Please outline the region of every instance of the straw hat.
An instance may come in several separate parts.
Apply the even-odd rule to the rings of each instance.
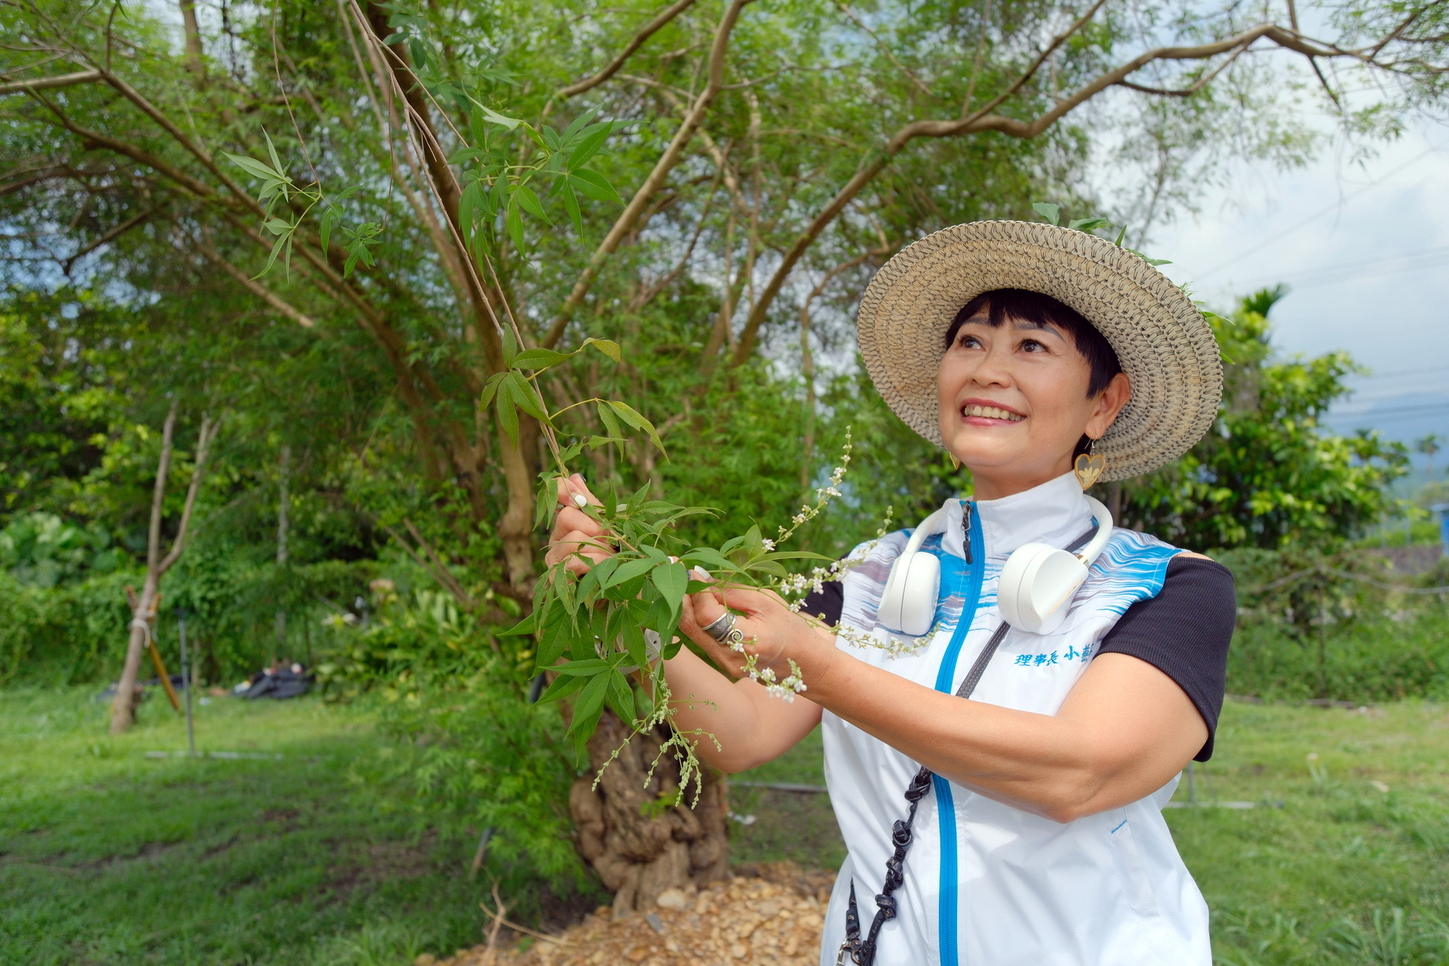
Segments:
[[[990,220],[954,226],[929,235],[898,253],[876,274],[865,292],[858,313],[858,340],[868,372],[884,400],[915,431],[940,446],[936,375],[944,352],[944,335],[958,311],[977,294],[1015,287],[1048,295],[1076,310],[1107,338],[1131,381],[1132,397],[1093,450],[1107,459],[1103,480],[1123,479],[1148,472],[1182,455],[1204,435],[1216,418],[1223,380],[1218,348],[1204,317],[1184,292],[1142,258],[1094,235],[1047,224]]]

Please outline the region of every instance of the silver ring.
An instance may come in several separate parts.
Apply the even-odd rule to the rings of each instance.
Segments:
[[[719,642],[724,642],[734,630],[735,616],[732,612],[726,610],[725,614],[700,629]]]

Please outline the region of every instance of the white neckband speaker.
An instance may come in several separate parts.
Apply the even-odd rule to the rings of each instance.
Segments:
[[[1110,513],[1100,501],[1087,497],[1099,530],[1081,550],[1075,553],[1042,543],[1028,543],[1010,554],[998,581],[998,607],[1007,623],[1023,631],[1047,635],[1060,627],[1070,607],[1066,606],[1088,575],[1088,571],[1112,536],[1113,522]],[[918,526],[890,571],[878,611],[878,621],[888,630],[911,636],[924,636],[932,627],[940,588],[940,566],[937,556],[920,548],[929,535],[943,531],[950,502],[930,515]]]

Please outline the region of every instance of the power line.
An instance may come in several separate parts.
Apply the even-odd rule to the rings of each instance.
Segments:
[[[1449,245],[1440,248],[1339,264],[1261,277],[1271,281],[1310,283],[1324,276],[1330,277],[1325,281],[1317,281],[1320,285],[1354,280],[1402,271],[1409,271],[1436,267],[1439,260],[1449,254]],[[1357,268],[1368,271],[1350,271]]]
[[[1323,215],[1343,206],[1349,201],[1359,196],[1428,156],[1441,150],[1440,146],[1430,146],[1425,151],[1396,168],[1346,196],[1341,198],[1266,240],[1242,252],[1199,275],[1199,279],[1213,275],[1225,268],[1236,263],[1312,222]]]

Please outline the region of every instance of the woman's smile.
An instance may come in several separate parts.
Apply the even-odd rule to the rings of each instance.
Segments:
[[[964,421],[969,425],[987,427],[1013,425],[1027,419],[1026,415],[1002,403],[986,399],[970,398],[961,403],[959,411]]]

